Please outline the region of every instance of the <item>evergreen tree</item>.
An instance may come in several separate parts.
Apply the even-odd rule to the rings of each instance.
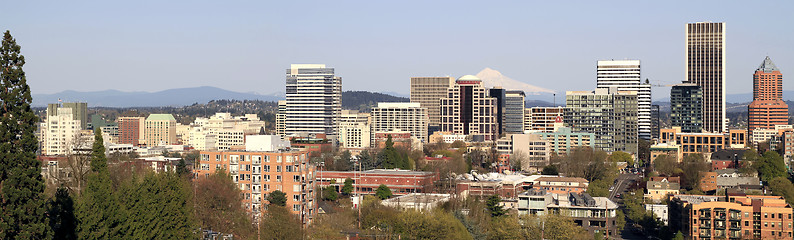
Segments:
[[[491,212],[491,216],[496,217],[504,215],[507,211],[503,209],[504,208],[500,205],[501,199],[498,195],[492,195],[487,199],[486,204],[487,209]]]
[[[187,167],[187,166],[186,162],[184,158],[181,158],[178,162],[178,163],[176,167],[176,172],[178,176],[183,177],[191,177],[191,172]]]
[[[287,200],[286,195],[283,191],[276,190],[267,195],[267,200],[269,201],[270,205],[285,206],[286,206],[286,202]]]
[[[44,194],[45,186],[41,173],[41,164],[36,158],[35,153],[38,147],[38,143],[34,133],[38,119],[31,109],[30,105],[32,101],[29,87],[26,82],[25,74],[22,68],[25,63],[25,58],[20,53],[20,46],[7,30],[4,34],[0,51],[0,221],[0,239],[44,239],[50,234],[46,215],[47,206]]]
[[[102,135],[100,131],[95,131],[95,135],[91,157],[91,171],[86,178],[86,185],[84,190],[78,201],[77,208],[78,227],[77,232],[80,239],[106,239],[113,238],[117,233],[120,219],[118,202],[112,188],[112,183],[110,178]]]
[[[119,196],[123,207],[128,214],[121,228],[125,230],[122,237],[130,239],[193,239],[197,237],[195,233],[196,227],[192,204],[189,200],[192,195],[192,191],[187,183],[174,173],[148,173],[141,182],[133,180],[122,189]]]
[[[290,213],[290,212],[286,207],[272,204],[268,208],[268,210],[263,218],[260,228],[260,235],[261,239],[273,240],[290,239],[303,239],[305,233],[302,227],[302,224],[297,216]]]
[[[343,194],[348,195],[350,195],[352,192],[354,187],[353,184],[353,180],[350,178],[346,178],[344,182],[344,184],[341,190]]]
[[[382,184],[376,189],[376,196],[382,200],[387,199],[392,196],[392,192],[391,191],[386,185]]]
[[[50,220],[50,227],[53,231],[55,240],[62,240],[75,239],[77,238],[75,230],[77,226],[77,220],[74,214],[74,205],[73,200],[70,195],[67,188],[60,187],[56,191],[53,202],[52,200],[48,212]]]

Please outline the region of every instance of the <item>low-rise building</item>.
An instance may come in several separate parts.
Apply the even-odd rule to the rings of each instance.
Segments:
[[[650,153],[651,157],[650,160],[652,164],[659,156],[664,155],[670,156],[674,158],[678,163],[682,162],[683,158],[683,153],[681,150],[681,146],[673,143],[661,143],[650,146]]]
[[[662,204],[645,204],[645,207],[646,211],[650,211],[651,212],[655,215],[656,219],[663,222],[666,227],[668,224],[668,205]]]
[[[687,239],[792,239],[792,209],[781,196],[735,195],[727,194],[727,196],[675,195],[671,197],[671,205],[675,209],[670,209],[670,222],[673,231],[682,231]]]
[[[577,177],[564,177],[544,176],[536,179],[533,188],[545,190],[549,193],[561,194],[574,193],[582,193],[586,191],[589,183],[586,179]]]
[[[444,203],[450,201],[450,194],[443,194],[421,193],[410,193],[410,194],[399,196],[381,201],[382,205],[396,208],[401,209],[411,209],[419,211],[427,211],[432,210]]]
[[[563,216],[572,218],[575,223],[583,227],[591,233],[606,231],[611,236],[617,233],[616,223],[617,211],[618,205],[605,197],[592,197],[586,193],[574,193],[558,194],[541,191],[530,191],[522,193],[518,197],[518,211],[519,215],[530,214],[540,215],[553,214],[559,214]]]
[[[717,189],[738,188],[757,188],[761,186],[760,179],[756,176],[747,176],[740,174],[738,170],[734,169],[725,169],[723,170],[716,170],[716,181]]]
[[[702,153],[712,153],[722,149],[733,148],[744,148],[748,143],[748,135],[746,129],[731,129],[726,133],[689,133],[681,132],[681,127],[672,127],[674,128],[660,129],[660,143],[669,143],[681,145],[683,154]]]
[[[529,134],[531,135],[536,135],[540,137],[540,139],[548,142],[550,152],[560,155],[565,155],[570,153],[573,148],[580,147],[586,147],[595,148],[595,136],[593,133],[573,132],[571,128],[565,127],[559,127],[556,131],[550,132],[537,132]]]
[[[702,192],[706,192],[715,191],[717,188],[716,177],[717,179],[717,173],[715,172],[701,172],[701,177],[699,187]]]
[[[647,181],[646,184],[647,193],[643,196],[647,199],[656,203],[660,202],[663,199],[667,198],[667,196],[679,193],[680,187],[679,183],[670,182],[665,179],[660,180],[662,181]]]
[[[392,169],[374,169],[363,171],[319,171],[316,175],[317,182],[321,187],[330,186],[335,186],[339,191],[343,187],[345,180],[349,178],[354,181],[354,193],[371,194],[375,194],[376,189],[382,184],[388,186],[394,195],[405,195],[411,193],[432,193],[435,181],[440,179],[439,173],[435,172],[412,171],[408,170]]]

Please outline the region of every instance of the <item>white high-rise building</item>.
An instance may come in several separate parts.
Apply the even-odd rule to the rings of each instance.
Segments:
[[[370,147],[371,146],[370,142],[373,136],[371,134],[370,113],[361,113],[356,110],[342,110],[339,126],[339,143],[342,148],[349,150],[362,150]]]
[[[727,67],[725,54],[726,42],[725,35],[726,31],[724,23],[699,22],[695,23],[688,23],[686,26],[686,35],[685,82],[699,85],[703,94],[702,100],[703,114],[703,130],[714,133],[727,132],[726,103],[726,71]]]
[[[41,138],[40,142],[42,155],[66,155],[70,153],[73,145],[77,144],[75,139],[78,135],[81,129],[81,121],[74,118],[73,109],[66,107],[61,107],[60,105],[53,107],[48,107],[47,111],[46,118],[41,124],[40,129],[40,134]]]
[[[617,87],[618,91],[633,91],[637,92],[638,112],[638,134],[641,139],[651,140],[651,85],[648,83],[643,83],[641,79],[641,73],[640,60],[603,60],[597,62],[597,88]]]
[[[301,133],[305,133],[324,134],[334,136],[338,135],[338,123],[341,112],[341,104],[342,82],[341,77],[334,76],[334,68],[328,68],[323,64],[292,64],[290,68],[286,72],[286,88],[285,119],[284,126],[286,135]]]
[[[423,142],[427,142],[428,134],[428,122],[429,120],[427,108],[421,107],[420,103],[388,103],[380,102],[377,107],[372,109],[372,133],[385,132],[389,132],[397,130],[410,133],[411,137],[415,137]]]

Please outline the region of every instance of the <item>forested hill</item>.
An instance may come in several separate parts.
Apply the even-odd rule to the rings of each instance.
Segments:
[[[344,109],[359,110],[365,112],[369,112],[371,107],[376,106],[378,102],[410,102],[409,98],[402,97],[398,97],[386,94],[373,92],[361,91],[346,91],[342,93],[342,108]]]

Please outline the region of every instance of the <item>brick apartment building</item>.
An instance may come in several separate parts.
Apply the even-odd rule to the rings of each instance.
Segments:
[[[705,239],[792,239],[792,208],[786,203],[784,198],[779,196],[735,195],[728,194],[727,196],[675,195],[671,199],[673,208],[670,212],[670,222],[674,230],[681,230],[687,238],[696,240]]]
[[[289,146],[289,144],[278,139],[278,136],[270,136],[255,135],[246,137],[246,150],[214,151],[201,151],[199,164],[195,169],[197,178],[206,177],[218,171],[223,170],[229,173],[234,181],[240,188],[243,195],[243,203],[245,207],[256,218],[264,210],[267,203],[266,196],[273,191],[279,190],[285,193],[287,198],[286,207],[291,210],[293,214],[299,215],[304,224],[310,223],[317,209],[314,199],[314,182],[315,166],[309,163],[309,152],[305,150],[293,149],[286,147],[279,147],[275,145]],[[263,137],[269,138],[265,143],[254,138]],[[261,148],[254,147],[254,145],[265,145]]]

